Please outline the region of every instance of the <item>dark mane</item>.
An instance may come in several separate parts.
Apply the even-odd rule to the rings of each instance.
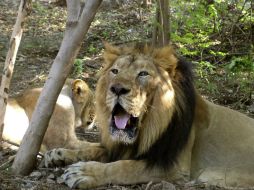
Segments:
[[[183,76],[180,81],[174,81],[173,85],[181,90],[184,97],[178,97],[182,95],[176,93],[176,104],[179,106],[180,110],[175,110],[171,121],[168,125],[167,129],[155,143],[150,148],[146,153],[138,157],[137,159],[143,159],[147,160],[148,167],[156,165],[162,168],[166,169],[171,166],[177,161],[177,157],[186,145],[188,141],[191,128],[193,122],[195,107],[195,90],[193,84],[193,75],[190,63],[186,62],[181,58],[178,63],[177,69]],[[183,100],[185,102],[179,102]]]
[[[110,161],[113,161],[125,158],[126,156],[130,159],[141,160],[141,159],[146,161],[148,167],[157,166],[166,169],[171,166],[177,161],[177,157],[186,145],[188,141],[191,128],[193,122],[195,107],[195,90],[193,84],[193,78],[192,67],[191,63],[185,61],[181,58],[178,58],[178,62],[177,64],[176,71],[179,77],[172,81],[176,96],[176,103],[177,107],[174,111],[172,119],[164,133],[160,136],[158,140],[149,148],[147,152],[143,154],[138,156],[138,140],[136,144],[125,146],[127,145],[120,144],[116,146],[111,150],[110,155]],[[144,48],[142,46],[140,51],[142,52]]]

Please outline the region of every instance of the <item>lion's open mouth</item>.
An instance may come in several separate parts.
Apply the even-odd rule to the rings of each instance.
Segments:
[[[134,117],[130,114],[118,103],[117,103],[114,108],[112,112],[111,125],[111,135],[112,135],[114,139],[116,139],[125,143],[131,143],[134,141],[135,141],[137,135],[138,117]]]

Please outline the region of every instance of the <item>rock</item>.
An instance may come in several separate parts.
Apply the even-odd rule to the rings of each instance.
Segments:
[[[51,173],[47,178],[48,179],[54,180],[55,179],[55,175]]]
[[[41,172],[42,176],[46,176],[47,174],[47,172],[45,171],[43,171]]]
[[[55,181],[51,179],[47,178],[46,182],[47,180],[47,183],[51,184],[55,183]]]
[[[147,185],[146,189],[149,190],[176,190],[175,186],[171,183],[164,181],[162,181],[162,182],[154,184],[151,183],[151,182]]]
[[[56,180],[58,184],[63,184],[64,183],[64,179],[61,177],[57,177],[57,180]]]
[[[250,113],[254,113],[254,103],[248,107],[248,110]]]
[[[33,171],[35,172],[32,172],[29,176],[33,178],[40,179],[42,177],[42,173],[38,171]]]
[[[162,190],[176,190],[175,186],[171,183],[164,181],[160,182],[162,183]]]

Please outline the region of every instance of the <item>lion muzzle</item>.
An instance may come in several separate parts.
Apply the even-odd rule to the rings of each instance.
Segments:
[[[120,83],[116,83],[118,84],[115,84],[110,87],[110,91],[114,94],[118,96],[124,95],[130,92],[130,89],[126,88],[124,88]]]
[[[114,106],[114,108],[112,112],[110,127],[110,132],[113,139],[121,142],[129,144],[134,142],[136,140],[138,129],[137,131],[138,125],[138,117],[135,117],[133,116],[129,113],[118,103]]]

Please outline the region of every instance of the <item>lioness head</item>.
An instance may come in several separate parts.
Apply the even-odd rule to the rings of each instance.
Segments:
[[[74,79],[76,80],[70,79],[68,79],[66,83],[67,84],[68,84],[71,88],[72,95],[71,96],[74,107],[75,113],[75,125],[76,127],[83,126],[87,126],[91,120],[90,115],[89,115],[93,110],[93,94],[86,82],[80,79]]]
[[[97,85],[96,100],[97,109],[95,114],[98,115],[98,121],[102,128],[102,135],[108,135],[113,142],[128,144],[133,144],[137,139],[141,141],[143,152],[165,131],[175,109],[175,90],[173,86],[173,81],[180,77],[180,73],[176,72],[177,62],[174,52],[169,46],[157,49],[154,49],[146,45],[126,47],[121,48],[112,46],[106,43],[104,56],[105,64]]]

